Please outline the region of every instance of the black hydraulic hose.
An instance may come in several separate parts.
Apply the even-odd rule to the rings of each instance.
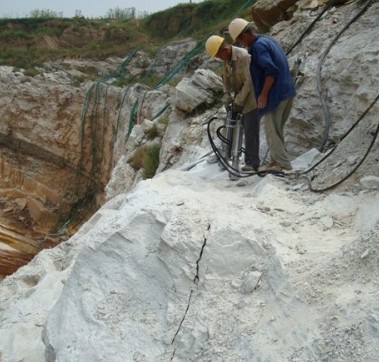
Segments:
[[[294,48],[300,43],[313,27],[318,20],[322,17],[324,13],[330,9],[332,7],[336,5],[339,5],[340,0],[333,0],[322,9],[322,10],[310,24],[301,35],[298,39],[290,48],[286,53],[287,56],[291,53]]]
[[[331,185],[322,189],[316,189],[312,187],[311,181],[307,178],[309,185],[309,189],[313,192],[319,193],[327,191],[339,185],[349,178],[363,163],[367,157],[371,150],[377,138],[379,131],[379,121],[373,138],[364,156],[353,170],[347,175],[339,181],[334,184]]]
[[[217,128],[216,133],[218,137],[221,141],[229,146],[231,146],[231,144],[230,140],[229,140],[220,132],[224,129],[226,129],[226,126],[224,125]]]
[[[376,103],[379,99],[379,94],[378,94],[368,107],[361,115],[358,119],[350,128],[345,134],[335,145],[331,151],[329,152],[323,157],[315,164],[301,174],[302,175],[304,175],[308,173],[318,166],[320,164],[334,152],[338,146],[352,131],[361,121]]]
[[[361,16],[368,8],[372,4],[373,0],[368,0],[360,10],[355,15],[339,32],[334,38],[327,48],[324,52],[321,58],[317,68],[317,88],[322,107],[325,126],[323,136],[320,147],[320,152],[324,152],[323,151],[328,139],[330,126],[330,116],[329,112],[324,95],[324,93],[321,81],[321,72],[323,63],[327,55],[332,47],[336,42],[341,35],[345,32],[347,28]]]
[[[217,128],[216,132],[217,136],[221,141],[229,146],[232,146],[232,143],[223,135],[221,131],[227,127],[224,125]],[[246,149],[243,147],[240,148],[240,149],[243,154],[246,154]]]
[[[225,158],[223,156],[215,144],[211,135],[210,128],[211,123],[217,119],[219,117],[215,116],[214,115],[207,123],[207,132],[209,141],[212,149],[217,158],[223,167],[228,170],[229,173],[237,177],[241,177],[239,174],[238,170],[235,169],[231,166],[229,164]],[[223,126],[219,127],[222,128]]]
[[[291,47],[286,53],[287,57],[292,51],[303,39],[313,27],[315,24],[322,16],[332,5],[331,4],[324,7],[324,8],[311,23],[301,35],[298,39]]]
[[[283,177],[286,175],[283,171],[268,170],[251,172],[249,171],[241,171],[233,168],[223,156],[220,151],[217,147],[214,142],[211,134],[210,127],[211,123],[217,119],[220,119],[216,116],[212,116],[207,122],[207,133],[210,144],[213,151],[217,158],[221,164],[228,172],[234,176],[241,178],[248,177],[256,175],[263,177],[269,174],[273,174],[274,176]],[[221,135],[220,140],[226,143],[230,144],[230,142],[221,134],[221,130],[226,126],[220,126],[216,131],[216,133]],[[244,151],[244,149],[241,150]]]
[[[350,128],[346,134],[341,138],[330,152],[321,159],[314,165],[307,170],[300,174],[299,176],[306,178],[309,185],[309,189],[313,192],[318,192],[318,193],[327,191],[339,185],[346,180],[360,167],[367,157],[371,150],[377,138],[379,130],[379,120],[378,125],[372,141],[369,146],[364,156],[360,161],[356,167],[346,176],[342,179],[336,183],[325,188],[321,189],[317,189],[313,188],[311,182],[313,181],[313,177],[311,180],[305,175],[315,168],[327,158],[335,151],[338,146],[360,122],[371,109],[379,99],[379,93],[369,106],[362,114],[358,119]]]

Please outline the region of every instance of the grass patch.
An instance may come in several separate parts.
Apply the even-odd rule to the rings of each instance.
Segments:
[[[31,68],[25,69],[24,74],[25,76],[30,77],[34,77],[42,73],[39,71],[34,67],[29,67]]]
[[[148,140],[152,140],[159,136],[159,132],[156,124],[154,124],[154,125],[145,131],[145,135]]]
[[[146,77],[144,77],[143,82],[146,85],[150,87],[154,87],[158,84],[162,77],[155,74],[151,74],[151,73]]]
[[[157,169],[159,165],[159,156],[161,145],[159,144],[155,144],[153,145],[145,145],[137,148],[133,155],[128,161],[131,166],[137,171],[143,168],[143,175],[144,179],[151,178],[154,176]]]
[[[80,66],[79,68],[78,66],[78,71],[79,71],[83,73],[89,77],[89,78],[94,79],[98,78],[98,69],[97,71],[96,67],[90,66]]]
[[[135,171],[137,171],[143,167],[143,159],[145,152],[146,154],[145,146],[143,146],[136,149],[133,154],[129,159],[128,162],[132,167]]]
[[[250,6],[247,6],[248,10],[246,14],[240,12],[241,6],[246,5],[246,1],[240,0],[207,0],[196,4],[188,3],[181,3],[176,6],[160,12],[155,13],[143,19],[143,26],[150,37],[168,40],[174,38],[180,38],[188,36],[201,36],[206,34],[218,32],[223,27],[227,26],[230,21],[233,17],[250,17]]]
[[[168,125],[169,121],[168,117],[162,117],[158,119],[158,123],[161,124],[165,125],[166,126]]]
[[[109,11],[107,18],[100,18],[92,19],[80,17],[68,18],[62,18],[61,14],[46,10],[36,10],[30,15],[34,17],[12,19],[6,18],[0,19],[0,65],[11,65],[19,67],[41,66],[43,62],[64,58],[74,58],[80,56],[80,58],[98,60],[113,56],[123,57],[133,49],[141,49],[154,56],[168,41],[190,37],[202,41],[212,33],[220,33],[221,29],[225,27],[233,16],[249,17],[250,5],[244,0],[205,0],[198,4],[182,3],[166,10],[152,14],[143,18],[137,18],[133,8],[120,9],[116,8]],[[153,77],[146,79],[148,85],[155,86],[159,79]],[[49,49],[49,42],[45,40],[51,38],[55,45],[54,49]],[[241,12],[241,6],[246,6],[245,10]]]
[[[160,143],[159,145],[155,145],[147,147],[147,151],[145,156],[143,160],[143,175],[145,179],[150,178],[154,176],[159,165],[159,155],[161,147]]]
[[[81,84],[86,81],[89,80],[89,77],[83,74],[83,75],[73,77],[72,86],[76,87],[80,87]]]
[[[116,79],[113,83],[113,85],[119,87],[123,87],[128,86],[135,83],[136,79],[136,77],[134,76],[128,76],[130,77],[126,77],[116,78]]]
[[[23,30],[19,30],[15,29],[17,30],[6,30],[1,32],[0,35],[0,40],[3,41],[9,42],[13,40],[29,40],[33,38],[33,36],[29,33]]]
[[[31,11],[29,15],[30,18],[43,18],[47,19],[52,18],[61,18],[63,17],[63,13],[61,12],[57,12],[47,9],[35,9]]]

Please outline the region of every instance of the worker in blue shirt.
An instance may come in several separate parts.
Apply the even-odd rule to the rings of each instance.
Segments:
[[[275,39],[269,36],[256,34],[251,24],[244,19],[236,18],[229,25],[229,32],[233,40],[248,48],[251,58],[250,70],[256,94],[259,114],[264,116],[264,123],[267,143],[269,148],[271,160],[267,165],[267,169],[282,170],[291,170],[292,168],[285,146],[283,132],[285,124],[289,116],[293,99],[296,94],[295,88],[287,58],[283,50]]]

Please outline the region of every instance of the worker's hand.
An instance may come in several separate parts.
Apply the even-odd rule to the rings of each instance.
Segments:
[[[238,114],[242,114],[243,106],[238,105],[234,103],[233,106],[233,113]]]
[[[257,105],[259,109],[265,108],[267,104],[267,97],[262,95],[261,94],[258,98],[257,103],[258,103]]]

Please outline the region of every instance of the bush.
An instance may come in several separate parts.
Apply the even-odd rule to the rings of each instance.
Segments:
[[[241,17],[247,17],[250,11],[246,1],[238,0],[205,0],[197,4],[186,2],[158,13],[142,18],[131,8],[119,8],[111,9],[108,13],[109,18],[100,18],[94,19],[82,18],[81,11],[77,10],[75,18],[62,18],[62,14],[49,10],[35,10],[30,13],[29,17],[17,19],[0,19],[0,65],[12,65],[18,67],[31,67],[39,65],[48,60],[52,61],[63,58],[104,59],[113,56],[124,57],[126,53],[137,48],[146,52],[153,58],[168,40],[189,37],[197,39],[202,39],[212,33],[217,33],[229,23],[231,15],[243,6],[247,9],[240,13]],[[155,87],[163,80],[173,86],[180,78],[180,74],[162,79],[157,76],[152,76],[149,72],[140,82]],[[189,64],[189,57],[194,55],[193,51],[185,57],[181,62],[188,70],[199,66],[193,58]],[[57,46],[52,49],[40,38],[45,35],[55,37],[54,41]],[[70,42],[70,37],[65,34],[65,29],[69,29],[68,34],[75,32],[77,36]],[[128,85],[134,78],[121,81],[120,86]]]
[[[25,68],[24,74],[25,76],[34,77],[40,74],[40,70],[39,72],[35,67],[30,67],[26,69]]]
[[[154,125],[145,131],[146,138],[149,140],[152,140],[158,137],[159,132],[158,131],[157,125],[154,124]]]
[[[132,168],[137,171],[143,167],[143,159],[144,155],[146,152],[146,146],[142,146],[142,147],[137,148],[133,154],[129,159],[128,161]]]
[[[162,117],[158,119],[158,123],[167,126],[169,122],[169,118],[167,117]]]
[[[146,145],[139,147],[128,161],[131,166],[136,170],[143,169],[143,175],[144,179],[151,178],[154,176],[157,169],[159,165],[159,156],[161,145],[159,144],[152,145]]]
[[[63,16],[63,12],[56,12],[51,10],[45,9],[35,9],[31,11],[29,15],[30,18],[62,18]]]
[[[159,145],[156,144],[151,146],[147,147],[147,151],[143,159],[143,175],[145,179],[150,178],[154,176],[159,165],[159,155],[161,147],[160,143]]]
[[[120,20],[131,19],[136,18],[136,11],[135,7],[126,8],[122,9],[118,7],[117,7],[109,9],[106,15],[107,18]]]
[[[8,41],[14,39],[21,39],[28,40],[32,39],[32,35],[29,33],[25,31],[21,30],[5,30],[0,33],[0,39],[3,40]]]

